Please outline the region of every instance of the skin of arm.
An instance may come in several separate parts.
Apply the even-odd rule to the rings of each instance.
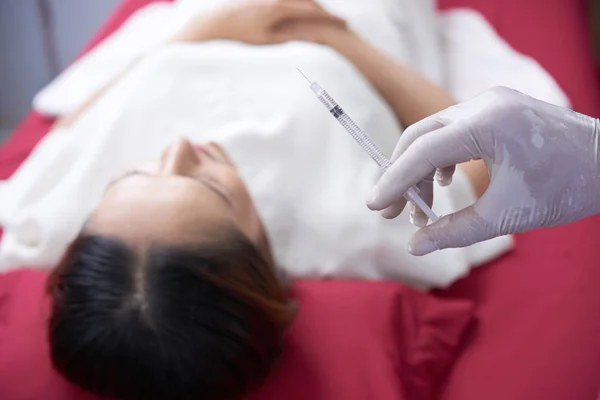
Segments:
[[[430,82],[417,72],[397,63],[347,29],[328,29],[327,33],[323,35],[323,43],[333,48],[351,62],[369,81],[392,108],[401,124],[406,127],[420,120],[456,104],[455,100],[444,90]],[[460,164],[459,168],[466,174],[473,187],[475,193],[479,198],[485,191],[489,183],[489,176],[488,171],[483,161],[478,160]]]

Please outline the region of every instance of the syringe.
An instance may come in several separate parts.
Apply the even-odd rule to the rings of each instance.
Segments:
[[[392,165],[388,158],[382,153],[370,139],[319,84],[308,79],[300,69],[297,71],[310,83],[310,87],[320,101],[344,128],[360,145],[384,171]],[[423,211],[432,222],[436,222],[439,218],[418,194],[420,190],[413,186],[403,195],[407,200],[412,202]]]

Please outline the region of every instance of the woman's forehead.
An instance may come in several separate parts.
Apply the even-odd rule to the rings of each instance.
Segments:
[[[172,177],[158,178],[137,176],[123,179],[111,186],[106,192],[99,205],[89,218],[85,229],[90,232],[119,238],[131,244],[175,244],[190,243],[209,239],[221,230],[232,226],[233,219],[224,201],[209,189],[200,184],[181,177]]]

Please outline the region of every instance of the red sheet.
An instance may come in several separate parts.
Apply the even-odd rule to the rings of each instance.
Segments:
[[[470,301],[441,299],[391,282],[308,281],[295,284],[291,294],[300,305],[298,314],[283,343],[283,354],[273,372],[259,391],[244,400],[435,400],[473,318],[473,305]],[[48,272],[21,270],[0,276],[0,395],[2,400],[101,400],[70,384],[53,369],[49,354],[47,323],[51,305],[44,289]]]
[[[478,306],[479,325],[460,357],[448,382],[443,399],[468,399],[595,399],[600,381],[600,247],[597,240],[600,232],[600,219],[595,218],[565,227],[518,235],[515,251],[488,266],[478,269],[448,290],[440,292],[440,296],[463,297],[475,300]],[[517,49],[536,58],[555,78],[571,99],[576,110],[600,117],[600,101],[586,26],[585,2],[581,0],[440,0],[441,6],[470,5],[479,10],[495,25],[501,35]],[[8,177],[50,126],[50,122],[32,112],[0,152],[0,179]],[[96,43],[118,25],[135,9],[152,0],[126,0],[92,43]]]
[[[467,297],[475,300],[478,306],[479,327],[453,369],[443,400],[480,399],[557,399],[596,399],[600,385],[600,250],[598,242],[600,231],[600,218],[594,218],[569,226],[517,235],[515,252],[476,271],[441,295]],[[507,0],[499,1],[477,0],[442,0],[441,4],[472,4],[490,20],[505,39],[518,50],[535,58],[552,74],[571,99],[575,110],[600,117],[600,100],[587,28],[586,1],[570,0]]]

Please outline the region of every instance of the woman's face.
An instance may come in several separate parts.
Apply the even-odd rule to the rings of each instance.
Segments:
[[[165,150],[160,159],[137,166],[127,171],[110,184],[97,208],[89,219],[86,229],[90,233],[116,237],[132,244],[147,245],[153,244],[166,245],[192,244],[218,238],[220,233],[231,227],[237,228],[253,242],[264,249],[266,241],[260,220],[247,190],[231,161],[222,149],[215,144],[203,145],[194,145],[183,139],[175,142]]]

